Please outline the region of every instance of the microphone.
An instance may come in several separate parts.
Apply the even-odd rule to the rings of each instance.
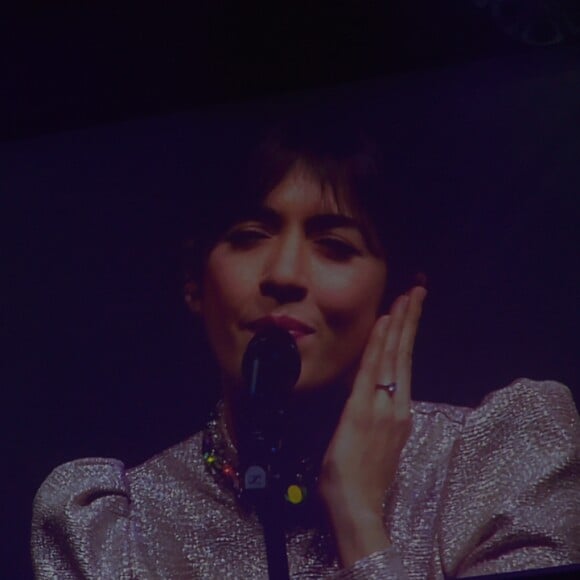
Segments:
[[[294,338],[289,332],[279,327],[273,326],[257,332],[248,345],[242,361],[242,374],[246,386],[242,399],[240,445],[242,488],[248,498],[256,500],[275,488],[279,477],[277,461],[281,446],[281,440],[289,398],[301,372],[301,361],[299,351]]]

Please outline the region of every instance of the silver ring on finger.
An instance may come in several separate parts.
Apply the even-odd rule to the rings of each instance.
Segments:
[[[383,390],[392,398],[395,394],[397,390],[398,386],[396,382],[392,382],[386,385],[382,384],[376,384],[375,387],[378,390]]]

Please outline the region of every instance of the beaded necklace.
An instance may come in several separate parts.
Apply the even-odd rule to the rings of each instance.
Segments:
[[[203,459],[207,469],[217,478],[233,490],[238,500],[242,499],[242,488],[237,451],[230,437],[225,424],[224,415],[224,402],[220,401],[211,416],[203,433],[202,448]],[[293,463],[297,468],[286,473],[282,474],[285,492],[284,497],[287,503],[296,506],[304,506],[314,494],[318,481],[318,476],[314,468],[314,462],[309,458],[300,458]]]

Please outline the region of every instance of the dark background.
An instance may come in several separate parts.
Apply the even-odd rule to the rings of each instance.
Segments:
[[[233,155],[240,136],[251,130],[273,103],[295,99],[314,89],[321,105],[338,101],[373,118],[397,191],[413,192],[419,207],[404,216],[415,236],[401,252],[428,274],[430,290],[415,356],[415,398],[474,405],[488,392],[522,376],[563,381],[578,395],[577,225],[580,178],[580,55],[572,2],[527,3],[561,8],[559,12],[523,11],[512,1],[510,14],[498,15],[498,2],[417,2],[402,3],[248,3],[202,2],[195,6],[149,4],[136,10],[101,2],[20,3],[18,10],[4,15],[0,37],[2,42],[0,180],[3,273],[2,296],[2,423],[3,459],[2,578],[28,578],[28,541],[31,503],[35,491],[54,465],[82,456],[116,456],[131,466],[198,430],[215,397],[207,353],[182,304],[180,258],[181,198],[208,193],[217,155]]]

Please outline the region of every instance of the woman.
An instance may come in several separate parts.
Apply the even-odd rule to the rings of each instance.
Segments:
[[[569,391],[559,383],[522,380],[489,395],[477,409],[411,401],[411,365],[413,346],[426,291],[420,284],[397,298],[385,315],[394,229],[380,223],[392,215],[377,192],[376,152],[358,133],[330,123],[321,128],[296,119],[265,139],[248,165],[249,171],[236,184],[237,194],[215,212],[204,211],[209,226],[198,233],[185,294],[186,305],[202,323],[219,368],[223,396],[205,430],[132,470],[113,459],[83,459],[58,467],[45,482],[35,498],[32,545],[35,569],[38,578],[266,578],[268,569],[261,523],[241,492],[239,441],[245,435],[241,404],[243,390],[242,359],[253,335],[267,327],[282,327],[294,335],[302,366],[288,406],[283,449],[288,501],[276,517],[285,531],[290,577],[383,578],[443,578],[554,566],[579,561],[578,416]]]

